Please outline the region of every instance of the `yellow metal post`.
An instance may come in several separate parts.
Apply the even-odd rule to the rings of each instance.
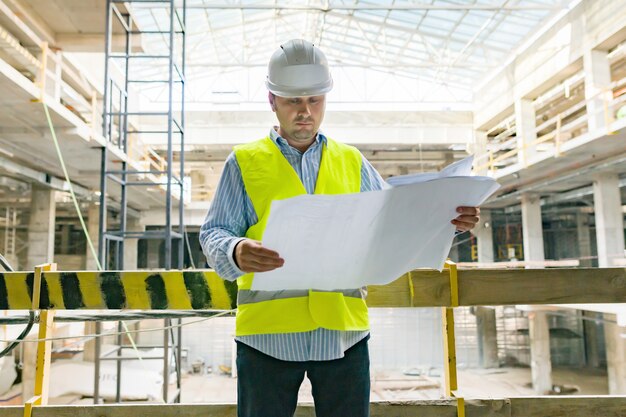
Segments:
[[[454,324],[454,307],[459,306],[457,265],[449,260],[445,263],[445,268],[449,271],[450,281],[451,307],[442,307],[442,322],[444,345],[444,369],[445,395],[448,397],[454,397],[457,401],[457,417],[465,417],[464,398],[456,396],[456,391],[458,387],[456,359],[455,333]]]
[[[24,417],[31,417],[32,413],[32,408],[36,405],[46,405],[48,401],[50,364],[51,362],[51,341],[47,340],[48,336],[52,330],[54,315],[54,310],[41,310],[40,315],[38,337],[35,384],[33,397],[24,403]],[[56,271],[56,264],[43,264],[35,267],[33,286],[32,309],[38,311],[40,301],[42,278],[42,271]]]

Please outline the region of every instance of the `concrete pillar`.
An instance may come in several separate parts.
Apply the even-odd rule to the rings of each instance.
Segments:
[[[86,340],[84,344],[83,357],[83,361],[90,362],[95,362],[95,338],[91,338]],[[84,324],[84,331],[86,335],[92,334],[96,334],[96,322],[86,321]]]
[[[586,50],[583,55],[583,62],[585,77],[585,97],[587,101],[588,128],[589,132],[606,127],[607,115],[605,112],[605,106],[604,102],[605,94],[602,93],[611,86],[610,64],[607,51],[593,50]],[[606,107],[606,111],[611,110]]]
[[[589,223],[587,214],[580,211],[576,213],[578,249],[579,247],[580,267],[592,267],[591,252],[591,240]]]
[[[526,166],[536,153],[536,145],[531,145],[537,139],[536,128],[536,115],[532,100],[528,99],[519,99],[515,101],[515,109],[516,131],[517,143],[519,151],[518,156],[518,162],[524,166]]]
[[[148,240],[147,251],[147,269],[155,269],[162,268],[160,261],[161,256],[160,247],[162,242],[161,240],[150,239],[152,240]]]
[[[496,320],[496,312],[494,308],[481,307],[477,307],[475,311],[477,326],[479,351],[480,363],[483,368],[490,368],[499,367]],[[473,232],[477,239],[478,262],[494,262],[493,234],[491,212],[490,210],[481,210],[480,218],[481,220]]]
[[[486,131],[474,131],[474,143],[472,147],[471,146],[471,151],[474,155],[475,165],[475,171],[477,175],[487,175],[489,168],[487,165],[489,163],[489,159],[487,149],[488,136]]]
[[[475,312],[477,326],[480,363],[483,368],[495,368],[499,367],[496,321],[496,312],[495,308],[481,307],[476,307]]]
[[[60,249],[59,253],[63,254],[67,254],[69,252],[70,238],[71,225],[69,224],[64,224],[60,225],[61,232],[60,241],[61,239],[60,245]]]
[[[546,312],[542,311],[531,311],[529,314],[529,330],[531,358],[531,372],[533,388],[537,394],[543,395],[551,391],[552,387],[551,369],[550,344],[549,325]]]
[[[93,202],[88,206],[87,223],[87,227],[89,236],[97,256],[99,245],[99,204]],[[90,248],[89,244],[87,244],[86,251],[86,270],[96,270],[98,269],[96,260]]]
[[[490,368],[499,367],[496,320],[496,312],[494,308],[481,307],[477,307],[475,311],[477,325],[479,352],[481,366],[485,368]],[[473,232],[477,239],[478,262],[494,262],[493,234],[492,223],[490,210],[481,210],[480,218],[481,220]]]
[[[530,194],[523,194],[521,199],[523,238],[524,261],[545,261],[544,249],[540,198],[538,195]]]
[[[124,270],[133,270],[137,269],[138,253],[138,239],[133,238],[131,239],[125,239],[124,244]],[[139,219],[131,218],[130,217],[127,219],[127,223],[126,227],[127,231],[138,232],[142,232],[145,230],[145,226],[141,222]]]
[[[599,267],[613,267],[615,258],[623,258],[625,245],[624,240],[624,226],[618,175],[611,173],[603,173],[595,176],[593,185],[595,214],[597,248],[598,254],[598,263]]]
[[[589,320],[602,318],[602,313],[587,311],[582,311],[583,318],[587,318],[583,320],[585,355],[586,359],[586,366],[590,368],[596,368],[600,367],[600,358],[598,344],[598,322]]]
[[[56,212],[55,201],[55,191],[50,189],[33,186],[31,193],[31,197],[30,216],[28,228],[28,244],[27,269],[31,270],[37,265],[54,261],[55,216]]]
[[[551,368],[549,327],[546,313],[541,311],[531,311],[529,315],[529,330],[531,358],[531,369],[533,389],[539,394],[544,394],[552,389]],[[524,261],[545,261],[540,200],[539,195],[524,194],[521,201],[523,236]],[[541,266],[530,266],[534,268],[541,268]]]
[[[494,262],[493,228],[491,217],[491,211],[486,209],[481,209],[480,216],[480,221],[472,232],[477,237],[477,248],[478,262]]]
[[[609,392],[610,395],[626,395],[626,338],[621,335],[626,335],[626,327],[618,326],[615,322],[617,317],[613,314],[604,314],[606,320],[610,321],[604,325],[606,349]]]

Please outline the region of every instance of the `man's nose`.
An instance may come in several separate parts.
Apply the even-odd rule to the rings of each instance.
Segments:
[[[310,106],[308,103],[304,102],[305,103],[302,103],[298,110],[298,115],[301,116],[308,116],[311,114],[310,110]]]

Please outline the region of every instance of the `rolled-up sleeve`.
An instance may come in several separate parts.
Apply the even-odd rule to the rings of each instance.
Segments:
[[[252,223],[250,217],[250,211],[254,210],[245,189],[240,169],[234,154],[231,153],[225,163],[224,169],[212,202],[199,234],[200,244],[209,264],[218,274],[222,279],[233,280],[244,274],[236,265],[233,258],[233,252],[236,245],[243,237]]]

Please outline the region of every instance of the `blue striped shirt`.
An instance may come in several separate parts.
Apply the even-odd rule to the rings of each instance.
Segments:
[[[258,219],[251,201],[245,190],[239,166],[233,152],[227,159],[216,193],[200,232],[200,242],[209,264],[223,279],[234,280],[244,274],[233,261],[234,246],[242,239],[249,227],[257,223]],[[343,357],[345,351],[368,335],[369,331],[338,331],[319,328],[313,331],[296,333],[238,336],[237,340],[275,358],[288,361],[331,360]],[[297,173],[305,188],[309,194],[313,194],[320,166],[323,145],[327,140],[323,133],[318,134],[314,143],[303,153],[289,145],[273,128],[270,132],[270,137]],[[364,157],[361,172],[361,192],[384,189],[387,184]]]

